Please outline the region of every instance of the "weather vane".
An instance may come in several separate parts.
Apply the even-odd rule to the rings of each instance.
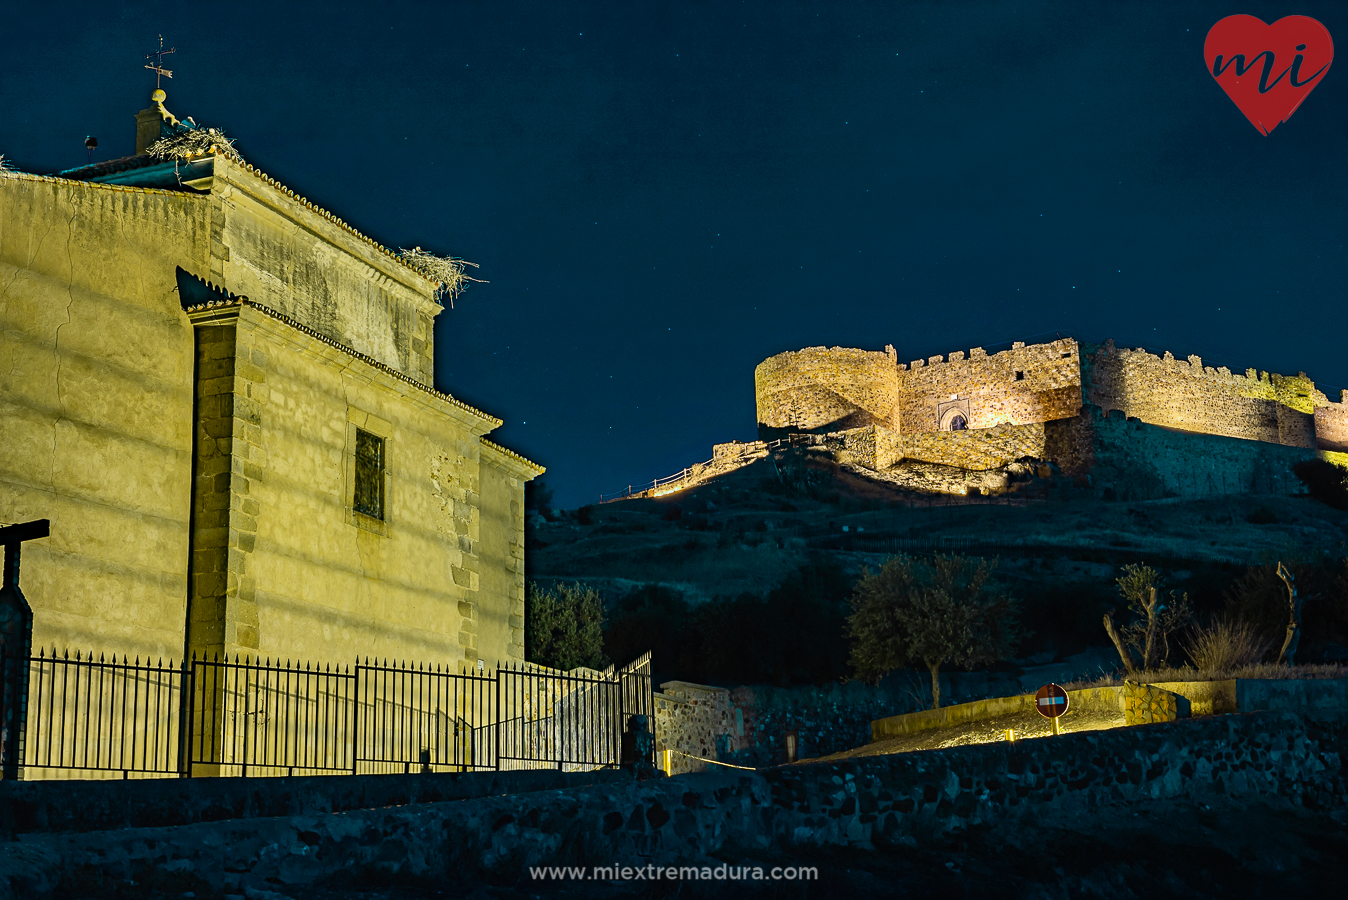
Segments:
[[[165,50],[163,46],[162,33],[159,37],[159,49],[147,55],[145,59],[155,59],[154,64],[146,65],[145,68],[152,70],[156,72],[156,89],[160,89],[160,77],[168,78],[172,78],[172,71],[163,67],[163,56],[176,52],[176,48]]]

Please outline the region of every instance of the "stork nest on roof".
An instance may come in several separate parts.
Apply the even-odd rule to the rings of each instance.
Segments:
[[[468,282],[488,283],[484,280],[473,278],[466,274],[465,267],[478,268],[478,264],[457,258],[449,257],[440,257],[416,247],[410,250],[400,249],[397,255],[405,263],[436,283],[436,299],[442,302],[447,297],[452,308],[454,299],[466,289]]]
[[[242,161],[241,157],[233,145],[235,140],[227,138],[222,130],[214,128],[196,128],[183,130],[168,136],[162,137],[149,147],[147,152],[152,158],[161,159],[185,160],[211,154],[218,154],[236,161]]]
[[[5,158],[3,154],[0,154],[0,177],[14,173],[16,170]]]

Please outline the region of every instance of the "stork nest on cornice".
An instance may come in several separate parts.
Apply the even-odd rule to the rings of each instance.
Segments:
[[[242,158],[233,145],[235,140],[227,138],[222,130],[214,128],[186,128],[171,135],[162,137],[149,147],[147,152],[152,158],[164,160],[187,160],[211,154],[220,155],[237,162],[242,162]]]
[[[5,158],[3,154],[0,154],[0,177],[13,174],[17,171]]]
[[[444,298],[448,298],[453,309],[453,300],[465,290],[468,282],[489,283],[485,280],[473,278],[466,274],[465,267],[479,268],[478,264],[457,258],[449,257],[440,257],[416,247],[412,249],[399,249],[398,256],[405,264],[424,275],[436,284],[435,298],[443,304]]]

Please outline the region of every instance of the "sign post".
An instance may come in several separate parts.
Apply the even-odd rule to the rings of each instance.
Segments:
[[[1035,707],[1040,714],[1051,720],[1053,735],[1061,735],[1060,717],[1067,712],[1069,705],[1069,698],[1067,692],[1060,686],[1054,683],[1050,683],[1041,687],[1035,695]]]
[[[50,520],[42,519],[0,528],[0,544],[4,551],[3,580],[0,584],[0,780],[20,780],[22,773],[27,713],[29,663],[31,651],[32,611],[19,586],[20,553],[23,542],[48,537],[50,532]]]

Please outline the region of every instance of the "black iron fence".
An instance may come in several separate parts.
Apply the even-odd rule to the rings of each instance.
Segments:
[[[24,777],[81,777],[78,772],[120,773],[122,777],[360,773],[536,768],[588,769],[621,763],[624,731],[633,715],[653,716],[650,653],[619,669],[561,672],[522,663],[507,665],[489,673],[410,663],[370,660],[339,666],[224,657],[172,663],[48,654],[28,658],[28,685],[21,758]]]

